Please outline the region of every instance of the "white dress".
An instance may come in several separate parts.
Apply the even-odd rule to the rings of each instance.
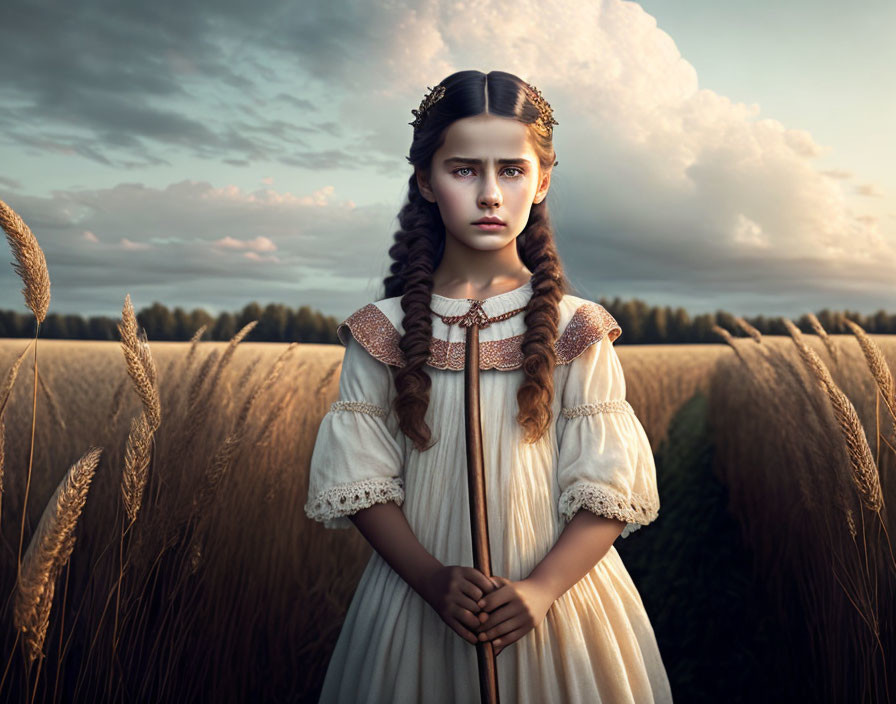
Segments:
[[[567,294],[559,304],[560,317],[552,428],[537,444],[524,444],[518,422],[516,392],[523,377],[520,341],[525,330],[524,312],[480,329],[480,395],[489,536],[493,573],[516,581],[526,577],[555,544],[568,520],[581,508],[628,522],[622,537],[656,519],[659,508],[654,459],[645,431],[625,398],[624,374],[613,343],[622,330],[602,305]],[[422,545],[445,565],[473,565],[465,457],[464,372],[465,329],[433,315],[433,335],[427,371],[433,380],[425,419],[438,442],[421,454],[400,430],[391,402],[396,394],[388,366],[405,363],[397,342],[402,332],[400,296],[370,303],[349,316],[337,329],[345,350],[338,398],[321,422],[311,460],[306,515],[330,528],[354,527],[346,516],[378,502],[396,501]],[[499,696],[503,702],[528,704],[573,703],[647,704],[672,702],[670,686],[652,627],[639,593],[614,546],[594,568],[551,605],[542,623],[497,656]],[[326,673],[320,702],[410,703],[475,702],[479,701],[476,647],[460,637],[374,550],[355,591]],[[520,288],[484,299],[483,310],[489,318],[525,306],[532,294],[531,280]],[[432,294],[431,310],[445,316],[464,315],[471,302]]]

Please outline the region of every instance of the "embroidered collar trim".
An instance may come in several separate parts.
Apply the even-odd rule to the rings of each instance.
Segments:
[[[347,344],[346,327],[372,356],[384,363],[392,366],[403,367],[405,363],[404,355],[399,346],[401,336],[389,319],[375,304],[370,303],[354,313],[338,326],[337,334],[343,345]],[[567,364],[582,354],[588,347],[607,335],[611,341],[615,341],[621,333],[621,327],[605,308],[599,304],[590,301],[578,307],[563,332],[554,343],[558,364]],[[520,368],[523,362],[522,344],[524,333],[503,339],[480,341],[480,369],[514,370]],[[432,336],[430,344],[430,354],[426,364],[434,368],[459,371],[464,369],[465,341],[450,342]]]

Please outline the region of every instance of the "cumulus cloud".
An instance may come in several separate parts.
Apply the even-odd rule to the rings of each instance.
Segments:
[[[296,195],[264,178],[258,191],[179,178],[163,189],[129,182],[108,189],[59,191],[43,199],[18,199],[51,233],[88,232],[110,246],[100,256],[108,266],[117,254],[121,281],[130,280],[139,257],[139,277],[181,293],[189,288],[230,301],[305,289],[325,311],[346,313],[376,293],[370,285],[386,272],[388,246],[398,201],[360,208],[371,176],[392,178],[400,195],[406,178],[410,111],[434,82],[454,71],[469,68],[510,70],[538,86],[555,109],[558,165],[549,198],[561,253],[582,296],[640,296],[654,302],[772,313],[802,297],[801,309],[829,306],[870,306],[889,290],[894,262],[894,224],[857,209],[849,196],[883,196],[877,184],[854,184],[848,169],[817,169],[814,161],[831,150],[805,130],[789,128],[754,104],[741,103],[699,86],[698,75],[668,34],[637,3],[513,0],[303,4],[277,3],[153,4],[117,10],[85,0],[70,22],[45,22],[48,4],[12,0],[14,21],[0,24],[0,54],[9,101],[0,107],[0,133],[18,144],[123,168],[168,164],[172,152],[237,165],[277,162],[302,170],[315,185]],[[97,251],[84,243],[64,252],[68,281],[89,285]],[[227,287],[228,276],[245,284]]]

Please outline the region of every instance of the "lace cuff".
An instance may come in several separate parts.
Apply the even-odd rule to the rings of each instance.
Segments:
[[[393,501],[401,506],[404,500],[404,485],[401,477],[371,477],[359,481],[336,485],[325,490],[305,505],[305,513],[311,519],[323,522],[326,528],[350,528],[353,524],[345,517],[375,504]]]
[[[570,521],[578,510],[584,508],[597,515],[624,521],[628,524],[623,530],[621,537],[626,537],[636,530],[657,518],[659,506],[648,497],[633,492],[630,499],[608,486],[588,481],[578,481],[566,488],[562,493],[559,500],[559,512],[566,522]]]
[[[388,410],[376,404],[362,401],[338,401],[331,404],[330,412],[361,412],[378,418],[385,419],[388,415]]]
[[[561,413],[567,419],[595,414],[603,412],[629,412],[634,414],[634,410],[625,398],[618,400],[612,400],[595,403],[582,404],[570,407],[566,407],[562,408]]]

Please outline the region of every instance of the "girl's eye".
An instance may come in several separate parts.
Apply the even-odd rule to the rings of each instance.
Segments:
[[[518,172],[510,176],[512,178],[517,178],[523,174],[523,170],[517,167],[511,166],[504,170],[505,173],[509,171]],[[470,167],[461,167],[454,170],[452,173],[460,175],[459,172],[464,171],[470,171],[473,169]]]

